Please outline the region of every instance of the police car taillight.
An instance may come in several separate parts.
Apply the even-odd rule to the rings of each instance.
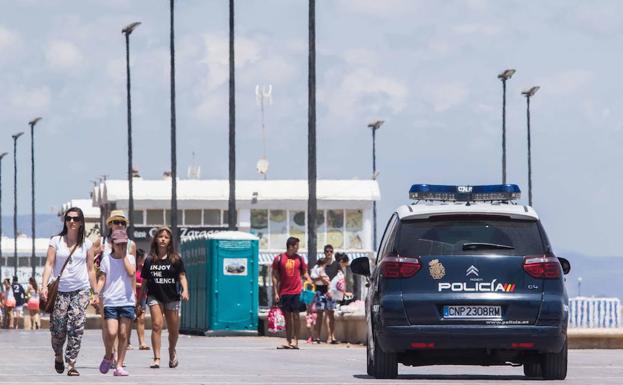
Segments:
[[[524,257],[523,268],[531,277],[541,279],[553,279],[560,278],[562,273],[562,269],[558,258],[550,254],[539,256],[528,256]]]
[[[414,276],[421,268],[421,263],[417,257],[403,257],[396,255],[388,255],[383,258],[381,264],[381,270],[383,278],[408,278]]]

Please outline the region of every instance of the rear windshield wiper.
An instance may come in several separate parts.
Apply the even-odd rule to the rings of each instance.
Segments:
[[[470,243],[464,243],[462,247],[463,251],[467,250],[488,249],[514,249],[514,247],[510,245],[499,244],[489,243],[483,243],[474,242]]]

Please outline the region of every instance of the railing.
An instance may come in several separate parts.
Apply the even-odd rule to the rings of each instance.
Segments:
[[[569,328],[617,328],[621,327],[621,301],[617,298],[587,297],[574,297],[569,300]]]

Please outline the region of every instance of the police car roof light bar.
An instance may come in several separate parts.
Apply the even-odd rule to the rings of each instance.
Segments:
[[[505,201],[518,200],[522,194],[519,188],[516,184],[482,185],[470,186],[443,185],[413,184],[409,192],[409,198],[414,200],[435,201],[450,201],[465,202],[488,201]]]

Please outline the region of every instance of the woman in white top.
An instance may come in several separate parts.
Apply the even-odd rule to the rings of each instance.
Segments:
[[[102,289],[102,295],[104,310],[104,316],[106,324],[107,340],[105,347],[105,355],[100,365],[99,369],[102,374],[106,374],[112,366],[114,358],[113,353],[113,342],[118,338],[118,356],[115,370],[113,374],[117,376],[127,376],[128,372],[123,367],[131,322],[135,317],[135,307],[136,301],[134,285],[134,278],[136,271],[136,262],[134,257],[127,252],[128,238],[125,230],[114,230],[110,237],[113,248],[112,252],[105,254],[100,263],[100,275],[98,279],[98,289]]]
[[[76,361],[80,348],[86,320],[85,311],[90,301],[89,289],[95,289],[96,285],[94,266],[94,252],[91,241],[85,237],[84,216],[82,210],[76,207],[72,207],[65,212],[63,229],[59,235],[52,237],[50,241],[43,276],[41,295],[42,299],[47,299],[47,286],[52,272],[57,278],[66,260],[70,258],[63,272],[59,282],[58,293],[51,316],[50,329],[52,336],[52,345],[55,355],[55,370],[60,374],[64,372],[65,366],[63,362],[63,346],[67,340],[64,358],[69,367],[67,375],[72,376],[80,376],[79,372],[75,368]],[[93,301],[98,301],[96,296]]]

